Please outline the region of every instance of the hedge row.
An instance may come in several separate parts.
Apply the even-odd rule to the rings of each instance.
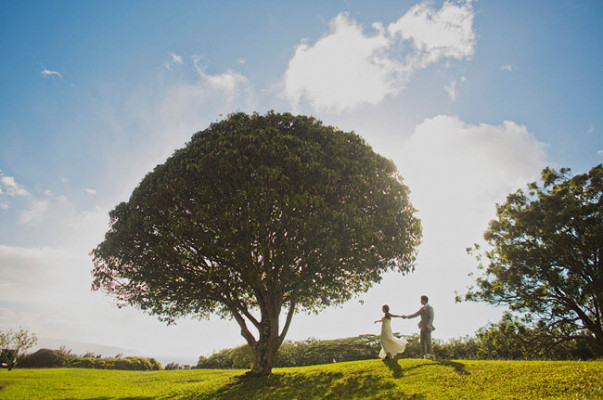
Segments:
[[[41,349],[33,353],[26,355],[20,358],[18,362],[18,367],[27,368],[53,368],[57,367],[80,368],[104,369],[147,371],[162,370],[161,364],[153,358],[134,357],[116,358],[105,358],[79,357],[61,350]]]

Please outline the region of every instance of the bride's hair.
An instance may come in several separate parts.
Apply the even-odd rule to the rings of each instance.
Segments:
[[[390,310],[388,305],[383,305],[382,310],[387,313]]]

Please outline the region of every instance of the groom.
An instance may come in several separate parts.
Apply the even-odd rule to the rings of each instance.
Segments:
[[[429,298],[422,294],[421,299],[422,307],[415,313],[411,315],[402,315],[402,318],[414,318],[420,315],[421,319],[418,325],[420,329],[420,341],[423,357],[427,359],[433,359],[432,350],[431,333],[435,328],[433,327],[434,311],[432,306],[428,304]]]

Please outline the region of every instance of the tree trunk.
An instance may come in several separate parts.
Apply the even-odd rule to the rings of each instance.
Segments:
[[[261,309],[261,321],[258,321],[242,307],[238,307],[234,304],[230,309],[232,314],[241,328],[241,333],[254,353],[254,364],[251,370],[244,375],[249,377],[258,376],[267,376],[271,374],[271,371],[275,363],[278,351],[286,335],[296,308],[296,298],[292,298],[289,302],[289,308],[284,326],[282,332],[279,332],[279,317],[281,310],[282,302],[273,300],[269,303],[265,302],[259,302],[264,305]],[[258,341],[249,330],[245,321],[239,310],[242,310],[244,315],[251,321],[258,330],[259,334]]]
[[[254,364],[251,370],[245,375],[250,376],[266,376],[270,375],[275,362],[280,342],[277,334],[276,337],[271,337],[265,340],[260,339],[253,348],[254,358]]]
[[[282,342],[279,330],[279,317],[281,310],[281,301],[265,297],[263,307],[261,307],[262,318],[259,327],[259,338],[252,347],[254,355],[254,364],[251,371],[248,372],[247,376],[266,376],[270,375],[275,362],[278,350]]]

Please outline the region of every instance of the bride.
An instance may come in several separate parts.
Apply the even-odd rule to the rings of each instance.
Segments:
[[[389,313],[389,305],[383,305],[382,310],[384,312],[384,316],[379,320],[374,321],[374,323],[382,322],[382,326],[380,339],[381,341],[381,350],[378,356],[383,359],[389,359],[395,357],[396,355],[404,352],[407,342],[405,339],[399,339],[393,336],[391,325],[391,318],[394,317],[403,317],[402,316]]]

